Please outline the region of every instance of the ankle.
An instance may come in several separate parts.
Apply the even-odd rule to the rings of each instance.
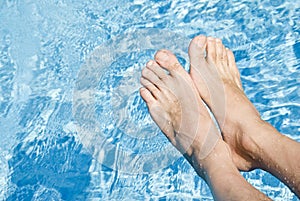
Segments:
[[[234,172],[236,168],[234,164],[233,163],[229,147],[228,146],[222,139],[219,139],[216,145],[209,155],[205,158],[200,160],[198,156],[197,158],[197,154],[194,154],[194,157],[192,161],[192,165],[193,165],[197,172],[203,179],[207,181],[207,177],[211,177],[212,175],[219,174],[220,171],[225,172]]]
[[[260,118],[256,119],[247,125],[248,128],[244,129],[245,132],[240,143],[243,149],[243,151],[247,156],[250,160],[253,168],[262,168],[266,157],[266,150],[270,149],[270,146],[272,146],[270,142],[271,141],[276,137],[276,130],[268,123]]]

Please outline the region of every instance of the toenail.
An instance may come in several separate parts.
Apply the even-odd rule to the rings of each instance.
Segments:
[[[214,39],[215,38],[211,37],[206,38],[209,40],[207,41],[214,41]]]
[[[200,38],[198,38],[197,43],[196,43],[199,48],[203,48],[204,44],[203,40]]]
[[[221,43],[222,42],[221,39],[216,39],[217,44],[218,43]]]
[[[166,52],[160,51],[157,55],[158,59],[162,61],[167,61],[169,58],[168,54]]]
[[[153,65],[154,63],[151,59],[146,65],[149,67]]]

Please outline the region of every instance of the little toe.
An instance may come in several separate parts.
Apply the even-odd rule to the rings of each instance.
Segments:
[[[174,54],[167,50],[159,50],[155,55],[155,61],[163,68],[169,71],[171,75],[174,75],[178,73],[183,73],[181,72],[185,71]]]

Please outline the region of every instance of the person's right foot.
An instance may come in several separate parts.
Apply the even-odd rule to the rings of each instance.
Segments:
[[[197,158],[197,162],[204,159],[212,152],[218,141],[222,141],[216,126],[213,122],[199,95],[197,90],[190,76],[179,63],[175,55],[166,50],[159,50],[155,56],[155,61],[148,62],[146,67],[142,71],[141,83],[143,86],[140,91],[140,94],[147,104],[151,116],[155,122],[174,146],[191,161],[193,158]]]
[[[201,97],[209,107],[216,118],[222,132],[223,138],[229,145],[232,151],[233,159],[236,166],[241,170],[247,171],[257,167],[258,165],[255,159],[256,155],[251,154],[259,151],[254,139],[258,133],[255,133],[254,129],[264,122],[261,119],[259,114],[253,105],[246,96],[242,88],[239,71],[237,69],[233,53],[229,50],[225,48],[220,39],[215,39],[211,37],[197,36],[192,40],[189,48],[190,64],[190,75],[196,86]]]

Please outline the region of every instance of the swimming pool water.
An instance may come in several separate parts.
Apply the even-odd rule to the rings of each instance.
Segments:
[[[204,181],[198,177],[189,164],[170,145],[151,120],[145,105],[138,94],[140,70],[147,60],[151,59],[157,47],[172,49],[181,57],[180,61],[187,67],[187,41],[200,33],[221,38],[226,46],[234,51],[246,94],[255,105],[263,117],[280,131],[300,142],[300,75],[300,4],[296,1],[287,0],[265,1],[179,0],[171,1],[149,0],[93,0],[85,1],[61,0],[22,1],[8,0],[0,2],[0,184],[0,200],[212,200],[211,193]],[[285,185],[269,174],[259,169],[248,173],[243,173],[244,177],[257,188],[275,200],[299,200]]]

